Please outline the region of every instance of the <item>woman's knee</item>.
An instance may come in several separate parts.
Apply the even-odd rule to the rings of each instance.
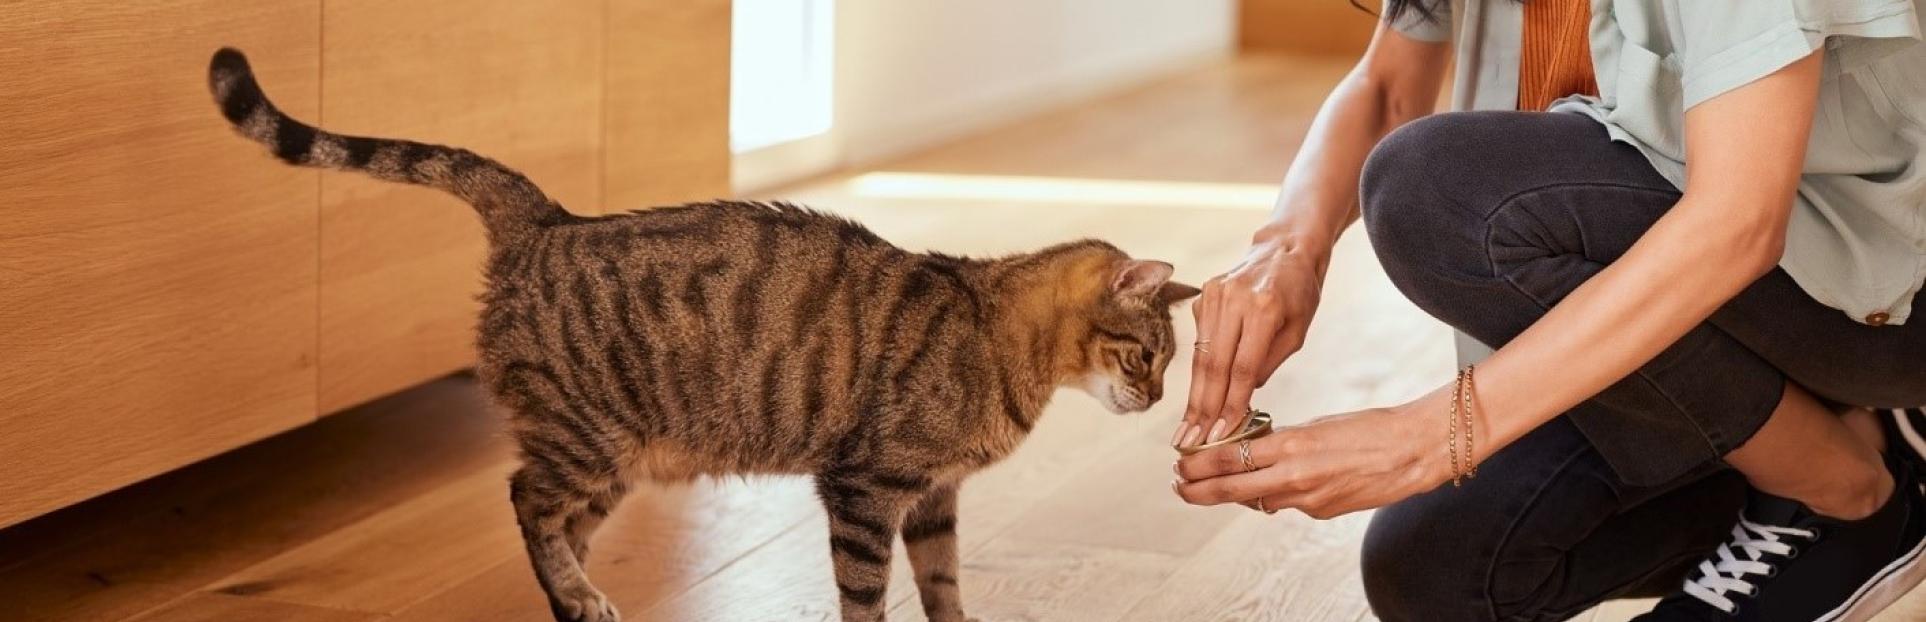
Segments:
[[[1448,161],[1455,142],[1471,129],[1472,121],[1456,114],[1440,114],[1426,117],[1400,127],[1381,140],[1368,157],[1360,177],[1360,203],[1362,219],[1370,237],[1381,255],[1389,254],[1387,262],[1427,248],[1424,238],[1443,229],[1466,225],[1462,214],[1456,214],[1436,182],[1440,164]]]
[[[1441,537],[1440,527],[1456,523],[1450,504],[1429,503],[1417,498],[1380,509],[1371,520],[1361,549],[1360,562],[1366,597],[1376,617],[1389,622],[1416,620],[1445,622],[1460,620],[1485,620],[1491,617],[1491,605],[1479,581],[1485,576],[1489,561],[1481,558],[1479,551],[1494,548],[1460,538]]]
[[[1372,246],[1388,279],[1411,301],[1425,311],[1457,327],[1461,320],[1489,315],[1494,293],[1503,297],[1507,292],[1493,274],[1487,247],[1489,229],[1475,189],[1467,187],[1478,174],[1474,162],[1490,159],[1471,151],[1490,141],[1491,120],[1481,115],[1441,113],[1410,123],[1388,135],[1371,153],[1361,177],[1360,196],[1362,215]]]

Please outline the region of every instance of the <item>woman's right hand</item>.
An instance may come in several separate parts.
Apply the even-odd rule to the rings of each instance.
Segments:
[[[1185,417],[1172,439],[1173,446],[1188,446],[1219,439],[1236,431],[1248,410],[1253,389],[1263,385],[1287,357],[1299,350],[1320,298],[1321,284],[1330,249],[1295,246],[1283,236],[1259,236],[1239,264],[1204,283],[1203,292],[1193,306],[1198,335],[1193,358],[1192,380]]]
[[[1172,439],[1180,447],[1231,434],[1247,413],[1250,396],[1301,345],[1319,300],[1321,283],[1336,239],[1355,218],[1362,167],[1373,147],[1394,128],[1430,112],[1437,102],[1451,55],[1450,43],[1418,40],[1391,28],[1380,26],[1363,58],[1326,99],[1282,181],[1272,222],[1253,237],[1253,244],[1239,265],[1206,283],[1201,296],[1193,305],[1200,347],[1196,352],[1185,420]]]

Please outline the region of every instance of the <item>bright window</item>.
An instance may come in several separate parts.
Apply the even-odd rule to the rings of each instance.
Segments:
[[[834,0],[734,0],[732,10],[733,18],[730,129],[732,150],[741,153],[826,133],[832,126],[833,18]]]

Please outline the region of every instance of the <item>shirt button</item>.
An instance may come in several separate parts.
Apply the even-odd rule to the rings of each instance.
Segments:
[[[1871,326],[1877,327],[1886,325],[1890,318],[1889,314],[1882,312],[1874,312],[1865,317],[1865,323]]]

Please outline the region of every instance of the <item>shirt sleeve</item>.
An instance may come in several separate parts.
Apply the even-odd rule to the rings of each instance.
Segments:
[[[1845,55],[1866,58],[1921,38],[1915,0],[1743,0],[1730,2],[1706,0],[1678,0],[1671,6],[1679,20],[1681,35],[1678,57],[1685,109],[1766,76],[1827,46],[1837,49]]]
[[[1436,43],[1450,40],[1452,23],[1451,4],[1449,0],[1409,0],[1411,5],[1395,19],[1385,20],[1390,28],[1414,40]],[[1385,0],[1380,11],[1380,15],[1389,15],[1390,0]],[[1421,7],[1430,10],[1429,18],[1419,11]]]

